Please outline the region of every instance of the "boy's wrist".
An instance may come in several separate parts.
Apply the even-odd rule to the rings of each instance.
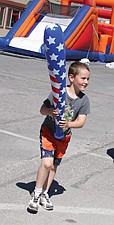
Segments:
[[[70,123],[71,122],[67,121],[67,128],[70,128]]]
[[[54,109],[50,108],[48,110],[48,115],[53,116],[53,110]]]

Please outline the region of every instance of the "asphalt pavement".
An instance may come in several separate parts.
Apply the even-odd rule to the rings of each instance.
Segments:
[[[68,225],[72,224],[83,225],[114,225],[114,165],[113,161],[114,155],[114,70],[105,67],[105,63],[95,62],[90,63],[91,76],[89,85],[86,91],[91,103],[91,114],[88,115],[86,125],[81,129],[77,129],[73,130],[72,139],[65,156],[59,168],[56,176],[50,190],[51,201],[54,203],[54,210],[49,212],[39,207],[38,214],[30,214],[27,210],[28,203],[30,199],[30,195],[34,189],[37,170],[40,163],[39,134],[40,126],[44,118],[39,111],[41,105],[43,101],[51,91],[51,87],[49,77],[46,60],[10,54],[0,54],[0,225],[23,225],[38,225],[36,224],[45,225]],[[67,69],[71,62],[70,60],[67,64]]]

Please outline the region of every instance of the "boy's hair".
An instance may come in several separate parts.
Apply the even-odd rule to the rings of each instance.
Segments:
[[[90,73],[90,70],[88,66],[87,65],[87,64],[79,62],[80,61],[76,61],[74,62],[69,66],[68,75],[68,77],[71,73],[72,74],[75,76],[79,74],[80,70],[81,69],[85,69],[89,71]]]

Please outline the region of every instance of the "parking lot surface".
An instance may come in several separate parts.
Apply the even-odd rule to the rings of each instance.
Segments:
[[[75,224],[80,225],[114,225],[114,165],[113,161],[114,155],[114,70],[105,67],[105,63],[95,62],[90,63],[91,76],[89,85],[86,92],[91,102],[91,114],[88,116],[86,124],[83,129],[77,129],[73,130],[72,139],[65,156],[59,168],[55,179],[50,190],[51,200],[54,205],[54,210],[49,212],[39,207],[38,214],[31,214],[27,212],[27,206],[30,199],[30,195],[34,188],[37,169],[40,163],[39,136],[40,126],[44,118],[39,111],[41,105],[43,101],[51,91],[51,87],[49,77],[46,60],[7,54],[1,54],[0,57],[0,156],[0,208],[0,224],[3,225],[19,225],[24,224],[28,225],[32,224],[63,225]],[[71,62],[67,62],[67,67]]]

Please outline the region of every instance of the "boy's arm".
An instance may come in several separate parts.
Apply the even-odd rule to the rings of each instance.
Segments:
[[[40,109],[40,113],[43,115],[48,115],[56,117],[58,116],[58,112],[52,107],[48,107],[44,104],[43,104]]]
[[[60,121],[59,122],[59,126],[62,128],[82,128],[84,125],[86,121],[87,115],[78,115],[77,119],[74,121],[68,121],[65,119],[64,119]]]

